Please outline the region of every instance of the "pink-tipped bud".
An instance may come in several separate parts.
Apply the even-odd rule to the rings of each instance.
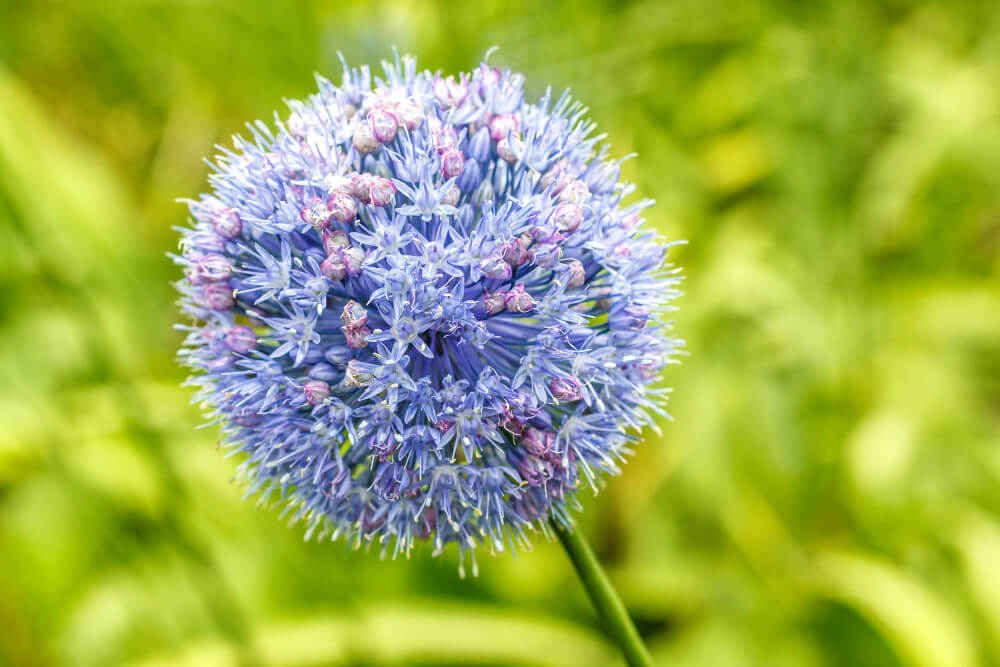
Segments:
[[[353,145],[356,150],[363,155],[371,153],[379,148],[380,144],[373,131],[369,123],[363,122],[358,125],[354,133],[352,140]]]
[[[487,278],[492,279],[505,280],[510,278],[512,274],[511,266],[498,254],[494,254],[488,256],[481,261],[479,265],[480,272]]]
[[[370,329],[366,327],[354,328],[349,328],[345,326],[340,328],[344,335],[348,346],[352,349],[362,349],[368,345],[367,334],[371,333]]]
[[[525,244],[520,238],[516,238],[504,244],[503,251],[503,260],[512,267],[516,268],[526,263],[530,257]]]
[[[346,265],[347,275],[354,276],[361,274],[363,263],[367,256],[366,251],[361,248],[355,247],[345,249],[342,253]]]
[[[518,284],[506,294],[504,299],[507,310],[513,313],[527,313],[534,309],[535,303],[531,295],[526,292],[523,284]]]
[[[440,155],[442,175],[447,179],[455,178],[461,173],[465,163],[465,158],[462,152],[457,149],[452,147],[448,147],[443,150]]]
[[[345,232],[337,230],[338,231],[323,231],[323,247],[327,255],[335,254],[338,250],[342,249],[349,248],[351,244],[349,238]]]
[[[423,111],[419,105],[412,100],[407,99],[402,101],[397,105],[395,113],[399,122],[409,130],[412,131],[419,127],[423,120]]]
[[[240,354],[246,354],[257,347],[257,335],[250,327],[243,325],[238,325],[233,327],[226,333],[225,340],[227,347],[234,352]]]
[[[216,232],[220,236],[226,239],[232,239],[239,235],[242,229],[242,222],[237,212],[231,208],[220,208],[211,215],[211,221],[213,228]]]
[[[349,195],[341,193],[336,193],[327,201],[327,206],[334,218],[340,222],[344,223],[348,223],[353,221],[357,215],[357,204],[353,197]]]
[[[328,226],[330,218],[332,214],[325,202],[320,197],[313,197],[307,205],[302,210],[300,214],[301,219],[317,229],[323,229]]]
[[[371,203],[376,206],[382,207],[387,206],[394,201],[397,190],[393,182],[389,178],[375,177],[369,188],[369,195]]]
[[[557,206],[553,211],[551,218],[558,230],[567,234],[575,232],[579,227],[582,222],[584,213],[582,207],[577,204],[565,203]]]
[[[362,304],[354,300],[350,300],[345,305],[342,311],[340,319],[345,328],[352,329],[358,329],[365,326],[368,321],[368,313]]]
[[[435,81],[433,87],[434,95],[443,106],[448,107],[458,107],[465,99],[468,92],[468,87],[465,76],[463,73],[457,82],[453,75],[446,78],[438,77]]]
[[[473,313],[478,319],[482,320],[497,314],[505,309],[505,292],[499,292],[484,292],[479,299],[473,309]]]
[[[557,401],[568,402],[580,400],[583,396],[580,392],[580,383],[573,378],[553,378],[549,384],[549,388],[552,395]]]
[[[367,204],[371,203],[370,194],[371,187],[376,177],[372,174],[366,173],[354,173],[350,176],[352,191],[353,195],[359,200]]]
[[[320,269],[323,275],[332,280],[339,281],[344,279],[347,274],[347,268],[345,259],[342,253],[339,249],[335,249],[320,265]]]
[[[516,133],[519,126],[517,118],[512,114],[499,114],[492,119],[489,126],[490,135],[493,140],[498,142],[506,138],[508,134],[512,132]]]
[[[398,122],[395,115],[382,109],[373,109],[367,116],[372,134],[378,142],[385,143],[392,141],[394,139],[398,129]]]
[[[623,229],[627,230],[631,230],[638,225],[641,219],[639,213],[631,213],[631,214],[624,216],[620,224]]]
[[[199,258],[195,263],[193,269],[193,277],[195,282],[203,283],[212,282],[220,282],[227,281],[232,275],[232,264],[228,257],[218,253],[208,253]]]
[[[223,311],[232,308],[235,304],[235,299],[231,287],[226,283],[209,283],[204,286],[202,293],[205,305],[214,310]]]
[[[586,274],[582,263],[576,259],[569,259],[566,265],[566,289],[575,289],[583,286],[586,280]]]
[[[332,394],[330,384],[322,380],[309,380],[303,384],[303,388],[306,400],[310,406],[316,406],[324,402]]]

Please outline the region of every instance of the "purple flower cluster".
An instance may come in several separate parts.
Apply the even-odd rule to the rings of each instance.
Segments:
[[[676,291],[679,274],[664,265],[667,245],[642,225],[641,211],[652,202],[621,203],[635,188],[619,181],[619,162],[609,161],[580,104],[547,92],[534,104],[523,100],[523,76],[486,65],[457,77],[417,71],[413,59],[397,57],[380,79],[366,67],[345,71],[341,86],[318,78],[319,91],[304,102],[291,101],[288,119],[248,125],[252,139],[234,138],[234,150],[221,148],[210,177],[211,193],[188,202],[194,223],[181,231],[181,308],[192,317],[181,359],[197,373],[189,381],[233,452],[246,454],[239,471],[251,494],[283,500],[290,518],[308,523],[307,535],[343,537],[359,546],[376,540],[395,555],[426,539],[439,551],[453,541],[463,557],[481,543],[492,552],[526,545],[550,514],[563,522],[580,486],[596,487],[603,474],[616,472],[639,428],[653,424],[649,410],[661,411],[664,390],[649,388],[679,345],[659,317]]]

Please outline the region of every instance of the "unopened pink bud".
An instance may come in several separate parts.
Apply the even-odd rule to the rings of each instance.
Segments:
[[[204,283],[207,282],[219,282],[226,281],[232,276],[232,264],[228,257],[218,253],[208,253],[199,258],[194,265],[193,276],[196,282]]]
[[[523,241],[519,238],[515,238],[504,245],[503,254],[503,260],[513,267],[516,268],[526,263],[529,259],[529,254]]]
[[[510,312],[517,313],[527,313],[534,309],[535,303],[531,295],[526,292],[523,284],[518,284],[505,295],[505,306]]]
[[[342,323],[346,328],[353,329],[358,329],[365,326],[368,321],[368,314],[364,306],[355,300],[350,300],[345,305],[341,314],[341,319]]]
[[[340,328],[345,336],[348,347],[352,349],[361,349],[367,346],[367,334],[371,333],[370,329],[366,327],[354,328],[345,327]]]
[[[347,274],[352,276],[360,274],[362,270],[362,265],[367,255],[366,251],[357,247],[352,247],[343,251],[343,255],[346,266]]]
[[[396,187],[390,179],[386,178],[376,177],[373,180],[369,188],[369,197],[372,204],[381,207],[387,206],[393,202],[397,191]]]
[[[357,205],[353,197],[349,195],[341,193],[336,193],[327,201],[327,206],[334,218],[343,223],[353,222],[357,214]]]
[[[448,147],[443,150],[440,155],[442,175],[447,179],[456,178],[461,172],[465,163],[465,158],[461,151],[452,147]]]
[[[474,307],[473,312],[480,319],[485,319],[503,311],[505,307],[505,292],[484,292]]]
[[[359,124],[354,133],[352,141],[354,147],[360,154],[368,154],[373,152],[379,148],[380,144],[373,131],[369,123],[365,122]]]
[[[550,391],[555,399],[559,401],[569,402],[579,400],[583,397],[580,391],[580,383],[573,378],[553,378],[549,384]]]
[[[497,142],[507,137],[508,133],[517,132],[519,124],[516,117],[512,114],[499,114],[492,119],[489,128],[491,138]]]
[[[496,255],[490,255],[481,261],[479,267],[480,271],[486,278],[504,280],[510,278],[512,274],[511,266],[503,260],[502,256]]]
[[[382,109],[374,109],[368,113],[368,120],[372,133],[376,140],[382,143],[386,143],[392,141],[395,137],[398,127],[397,119],[395,115]]]
[[[235,304],[235,299],[231,287],[226,283],[209,283],[204,286],[203,290],[204,302],[210,309],[222,311],[232,308]]]
[[[211,221],[214,231],[225,239],[232,239],[239,235],[242,229],[242,223],[240,217],[234,209],[230,208],[221,208],[213,213],[211,217]]]
[[[243,325],[238,325],[233,327],[226,333],[225,342],[229,349],[239,354],[246,354],[257,347],[257,335],[250,327]]]
[[[401,124],[411,131],[419,127],[423,120],[423,112],[420,106],[411,100],[404,100],[396,106],[396,115]]]
[[[302,210],[300,214],[301,219],[317,229],[322,229],[326,227],[332,214],[324,201],[318,197],[313,197],[307,205]]]
[[[352,189],[354,196],[365,204],[371,203],[370,195],[371,187],[376,177],[372,174],[366,173],[355,173],[350,176]]]
[[[582,222],[583,218],[583,208],[577,204],[565,203],[557,206],[552,213],[552,220],[555,224],[557,229],[562,232],[571,233],[577,230]]]
[[[305,397],[309,405],[314,406],[321,404],[331,395],[331,387],[327,382],[320,380],[308,380],[303,386]]]
[[[347,268],[344,256],[339,249],[335,249],[320,265],[320,269],[323,275],[335,281],[343,280],[347,274]]]

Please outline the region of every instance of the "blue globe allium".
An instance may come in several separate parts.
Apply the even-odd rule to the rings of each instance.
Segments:
[[[523,76],[486,65],[457,77],[418,71],[412,58],[396,58],[378,79],[365,67],[345,71],[340,87],[318,77],[319,92],[303,102],[291,100],[288,119],[247,125],[253,139],[234,138],[234,150],[222,148],[209,179],[212,191],[189,204],[194,226],[181,231],[181,306],[197,322],[189,328],[181,358],[197,373],[189,380],[232,451],[246,454],[238,472],[252,494],[285,500],[291,519],[308,522],[307,534],[342,536],[357,545],[379,542],[394,555],[427,539],[439,551],[454,541],[462,558],[481,543],[493,552],[524,545],[549,515],[565,523],[577,490],[617,471],[639,429],[653,423],[649,411],[661,411],[665,390],[649,388],[679,345],[661,318],[681,276],[664,264],[667,245],[642,224],[641,212],[653,202],[622,203],[635,187],[620,182],[619,162],[609,161],[580,104],[547,91],[535,104],[523,100]]]

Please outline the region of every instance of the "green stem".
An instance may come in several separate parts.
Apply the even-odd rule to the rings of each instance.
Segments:
[[[582,534],[574,528],[568,529],[555,520],[550,521],[593,605],[605,624],[607,631],[619,645],[628,664],[633,667],[652,667],[651,658],[627,610]]]

